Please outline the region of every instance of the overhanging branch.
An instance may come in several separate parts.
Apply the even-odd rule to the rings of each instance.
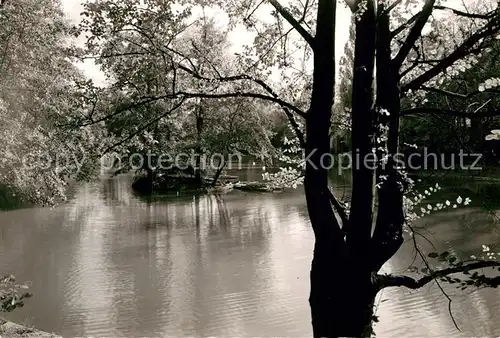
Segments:
[[[449,275],[483,268],[496,267],[500,267],[500,262],[492,261],[480,261],[472,263],[466,264],[460,266],[456,266],[440,270],[434,271],[427,275],[419,279],[415,279],[411,277],[402,275],[403,276],[395,276],[391,275],[379,276],[380,285],[380,289],[390,287],[401,287],[403,286],[412,289],[418,289],[426,285],[432,281],[439,278],[445,277]],[[492,278],[492,283],[496,283],[497,279],[500,280],[500,277]]]
[[[74,123],[60,124],[56,127],[84,127],[89,126],[103,122],[113,118],[131,109],[137,108],[147,104],[155,102],[160,100],[166,98],[164,95],[160,97],[144,97],[138,101],[115,110],[114,112],[98,119],[94,120],[91,115],[88,119],[90,121],[79,123]]]
[[[492,11],[486,14],[469,13],[445,6],[439,5],[434,6],[435,9],[444,10],[448,10],[452,11],[455,15],[461,16],[469,18],[480,19],[491,19],[494,15],[494,11]]]
[[[430,108],[423,107],[419,108],[414,108],[400,111],[400,116],[404,117],[405,116],[417,114],[434,114],[451,116],[455,117],[476,118],[484,118],[489,117],[500,116],[500,110],[496,110],[481,112],[472,113],[468,113],[461,111],[450,110],[437,108]]]
[[[194,77],[198,79],[210,82],[217,81],[224,82],[228,82],[242,80],[248,80],[253,82],[257,84],[270,94],[274,99],[279,100],[278,94],[266,83],[262,80],[256,78],[245,74],[224,77],[214,68],[217,74],[217,78],[210,78],[203,76],[198,72],[185,66],[179,64],[178,68],[190,74]],[[291,125],[299,140],[301,146],[304,147],[305,145],[305,139],[303,134],[294,118],[294,113],[305,119],[306,113],[294,106],[284,101],[283,102],[287,104],[280,104]]]
[[[143,105],[163,100],[174,99],[178,98],[182,99],[199,98],[217,99],[242,97],[255,98],[276,103],[284,107],[291,109],[299,109],[292,105],[281,100],[268,95],[257,93],[235,91],[237,92],[223,93],[197,93],[181,91],[171,94],[156,96],[144,96],[140,98],[135,102],[110,114],[95,120],[91,120],[83,123],[72,123],[59,126],[64,127],[81,127],[93,125],[111,119],[128,110],[139,107]]]
[[[227,93],[214,94],[208,93],[198,93],[179,91],[179,92],[161,97],[164,98],[178,98],[182,97],[189,98],[209,98],[213,99],[222,98],[230,98],[243,97],[256,98],[276,103],[280,105],[290,109],[298,113],[303,113],[301,110],[287,102],[273,97],[268,95],[258,93],[246,92],[241,92],[239,91]]]
[[[458,60],[468,55],[473,52],[473,47],[482,39],[497,34],[500,29],[499,21],[497,17],[494,17],[481,29],[467,39],[450,54],[441,61],[435,66],[402,87],[400,92],[405,93],[411,90],[416,90],[418,89],[427,82],[454,64]]]
[[[279,99],[277,93],[267,84],[262,80],[253,77],[245,74],[224,77],[220,76],[216,78],[210,78],[203,76],[196,71],[182,65],[178,65],[177,67],[182,70],[189,73],[194,77],[201,80],[212,82],[214,81],[227,82],[242,80],[248,80],[253,82],[257,84],[269,93],[271,96],[262,95],[257,98],[265,99],[266,97],[279,104],[283,107],[288,109],[292,111],[303,118],[306,118],[306,113],[300,109],[293,105],[283,100]]]
[[[477,90],[466,94],[462,94],[454,92],[449,91],[444,89],[431,87],[423,86],[420,89],[427,91],[445,95],[448,96],[465,99],[469,98],[473,96],[478,95],[482,93],[495,93],[500,94],[500,89],[496,88],[486,89],[482,91]]]

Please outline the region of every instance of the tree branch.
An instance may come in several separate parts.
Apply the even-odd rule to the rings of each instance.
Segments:
[[[143,100],[134,103],[122,108],[117,109],[112,113],[96,120],[93,120],[90,115],[90,121],[83,123],[72,123],[57,125],[57,127],[83,127],[93,125],[110,119],[122,113],[131,109],[136,108],[149,103],[155,102],[162,99],[167,98],[163,96],[161,97],[144,97]]]
[[[245,74],[224,77],[220,76],[217,78],[210,78],[203,76],[197,72],[182,65],[178,65],[178,68],[187,72],[196,78],[202,80],[211,82],[214,81],[228,82],[242,80],[249,80],[254,82],[260,86],[268,92],[271,96],[262,95],[262,94],[253,93],[250,97],[252,97],[264,99],[269,98],[270,101],[280,104],[281,106],[290,110],[294,112],[298,115],[305,119],[306,113],[300,109],[293,105],[283,100],[279,99],[278,95],[273,90],[273,89],[262,80],[255,78]],[[242,96],[247,96],[248,93]]]
[[[282,108],[290,123],[299,141],[300,146],[303,148],[305,147],[305,140],[304,135],[300,128],[298,124],[295,120],[294,116],[291,111],[287,108],[282,106]]]
[[[382,14],[389,14],[396,6],[400,4],[403,0],[395,0],[391,5],[387,7],[388,8],[384,10]]]
[[[303,37],[314,51],[314,46],[315,40],[311,34],[295,19],[289,11],[285,8],[276,0],[268,0],[271,4],[284,19]]]
[[[263,81],[245,74],[233,76],[223,77],[216,71],[218,75],[218,79],[209,78],[201,75],[193,63],[188,57],[172,48],[167,46],[163,46],[169,51],[179,56],[185,60],[191,65],[192,69],[189,68],[183,65],[179,62],[177,64],[177,68],[183,70],[198,79],[211,82],[212,81],[230,82],[240,80],[249,80],[254,82],[259,85],[269,93],[271,94],[271,97],[265,95],[257,94],[251,96],[245,95],[236,95],[232,97],[243,96],[259,98],[266,100],[266,96],[271,101],[280,104],[284,110],[288,108],[287,117],[291,111],[305,119],[306,113],[300,109],[289,103],[279,99],[278,95],[272,90],[272,88]],[[152,38],[138,26],[133,25],[139,33],[147,38],[161,53],[165,53],[165,51],[157,47]],[[140,55],[140,53],[131,53],[125,55]],[[300,131],[298,135],[300,140],[301,135]],[[277,5],[281,6],[280,4],[276,2]],[[273,2],[276,0],[268,0]],[[116,56],[120,56],[120,54],[116,54]],[[283,8],[284,11],[288,12]],[[110,55],[111,57],[115,55]],[[297,129],[296,132],[300,130]]]
[[[408,55],[417,40],[420,36],[423,28],[427,22],[432,12],[435,0],[426,0],[425,4],[423,8],[419,13],[415,23],[398,53],[393,60],[394,68],[399,69]]]
[[[130,134],[130,135],[109,147],[104,151],[102,155],[106,154],[118,146],[122,145],[122,144],[136,136],[141,132],[145,130],[159,121],[166,116],[170,114],[179,108],[183,103],[185,99],[186,98],[182,98],[178,104],[177,104],[172,108],[166,112],[160,115],[151,121],[142,126],[136,131]]]
[[[302,16],[299,20],[298,22],[300,23],[305,21],[310,0],[306,0],[306,2],[305,2]]]
[[[482,118],[500,116],[500,110],[495,110],[483,112],[477,112],[472,114],[460,111],[458,111],[436,108],[431,108],[421,107],[419,108],[414,108],[400,111],[400,115],[402,117],[415,114],[434,114],[452,116],[456,117],[475,118]]]
[[[349,223],[349,219],[348,217],[345,209],[336,198],[333,194],[331,190],[328,188],[328,192],[330,200],[335,209],[339,215],[342,221],[342,229],[344,233],[347,228]]]
[[[395,287],[399,287],[403,286],[412,289],[418,289],[426,285],[435,279],[436,279],[457,273],[491,267],[500,267],[500,262],[492,261],[479,261],[473,263],[465,264],[461,266],[456,266],[440,270],[434,271],[427,275],[419,279],[415,279],[411,277],[402,275],[401,276],[385,275],[379,275],[380,281],[380,288]],[[500,280],[500,277],[495,277],[498,279],[492,279],[495,281]]]
[[[471,53],[471,50],[475,44],[484,38],[495,34],[500,30],[499,19],[493,19],[481,29],[467,39],[449,55],[432,68],[400,88],[403,94],[409,90],[414,90],[418,89],[427,82],[452,65],[458,60]]]
[[[420,16],[421,12],[419,12],[412,17],[406,22],[400,26],[390,33],[390,36],[391,40],[405,29],[410,25],[416,21]]]
[[[459,98],[466,99],[479,94],[484,93],[500,93],[500,89],[496,88],[488,89],[486,89],[483,91],[476,90],[467,94],[462,94],[454,92],[449,91],[444,89],[431,87],[423,86],[420,89],[431,92],[433,92],[441,94],[448,96]]]
[[[218,77],[217,79],[209,78],[203,76],[197,72],[182,65],[178,65],[178,68],[183,70],[187,72],[196,78],[210,82],[216,80],[216,81],[227,82],[241,80],[248,80],[252,81],[260,86],[270,94],[275,99],[279,99],[278,94],[267,84],[262,80],[255,78],[245,74],[233,76],[224,77],[214,68],[216,72]],[[304,147],[305,143],[305,139],[303,134],[294,118],[292,111],[296,113],[303,118],[305,118],[306,113],[296,107],[289,104],[288,105],[280,104],[286,115],[291,125],[299,140],[301,146]],[[290,109],[290,107],[294,107],[296,109]]]
[[[126,52],[122,53],[115,53],[100,55],[94,56],[96,55],[90,55],[79,57],[80,60],[93,59],[102,59],[118,57],[123,56],[136,56],[140,57],[146,55],[154,55],[154,53],[150,52]]]
[[[482,14],[470,13],[465,12],[452,8],[446,6],[438,5],[437,5],[433,8],[440,10],[450,10],[456,15],[470,18],[481,19],[491,19],[494,15],[494,11],[492,11],[486,14]]]
[[[250,18],[255,12],[265,1],[266,0],[261,0],[257,6],[253,9],[251,13],[250,13],[242,20],[244,21],[248,21]]]
[[[105,116],[96,120],[92,120],[89,122],[77,124],[71,123],[59,126],[63,127],[66,126],[81,127],[93,125],[110,119],[128,110],[139,107],[146,104],[162,100],[181,98],[185,99],[194,98],[207,98],[212,99],[244,97],[255,98],[276,103],[282,106],[293,110],[297,110],[301,112],[299,109],[292,105],[279,99],[264,94],[248,92],[240,92],[240,91],[229,93],[212,94],[208,93],[195,93],[180,91],[175,93],[158,96],[145,96],[140,98],[139,101],[117,110],[113,113]]]

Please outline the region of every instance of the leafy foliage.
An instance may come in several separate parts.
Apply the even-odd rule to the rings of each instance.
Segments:
[[[410,117],[403,119],[402,130],[402,141],[425,146],[429,149],[443,153],[457,152],[461,148],[470,152],[475,151],[484,153],[488,152],[488,146],[484,141],[484,136],[488,141],[495,138],[491,136],[486,136],[489,129],[499,128],[499,120],[496,113],[499,103],[498,98],[492,77],[499,73],[498,62],[500,47],[498,40],[490,42],[490,47],[478,56],[476,63],[455,75],[451,76],[436,88],[427,87],[423,106],[434,109],[435,113],[430,115]]]
[[[0,278],[0,312],[10,312],[16,309],[16,308],[23,307],[25,299],[32,297],[32,295],[25,290],[30,287],[26,284],[20,285],[16,283],[15,277],[11,275]]]
[[[143,7],[133,1],[117,5],[109,1],[87,4],[80,30],[91,34],[82,57],[94,57],[110,82],[110,86],[101,95],[103,102],[97,106],[91,119],[72,121],[76,127],[86,124],[92,125],[102,121],[109,135],[104,152],[169,154],[174,157],[181,153],[194,153],[198,156],[221,154],[225,157],[238,152],[269,157],[272,152],[270,126],[267,111],[271,107],[265,103],[252,101],[240,95],[223,95],[226,90],[242,90],[248,87],[246,83],[227,81],[222,78],[234,68],[239,67],[237,60],[225,52],[229,46],[227,32],[220,28],[213,19],[204,14],[190,24],[186,23],[191,11],[188,6],[179,12],[164,4],[150,2]],[[130,163],[126,163],[122,170],[130,170]],[[215,76],[221,81],[211,81]],[[199,97],[202,92],[208,97]],[[218,100],[210,99],[213,94]]]
[[[76,141],[78,134],[83,136],[85,132],[75,133],[74,142],[68,141],[67,134],[62,134],[56,124],[60,116],[69,115],[80,105],[77,84],[84,81],[70,59],[68,41],[75,32],[66,20],[58,2],[50,0],[35,1],[31,0],[22,1],[6,1],[0,13],[0,20],[2,28],[0,35],[0,106],[0,136],[3,141],[0,148],[3,155],[0,161],[0,183],[7,185],[27,202],[51,205],[65,198],[66,177],[76,171],[72,159],[79,147]],[[56,158],[67,160],[67,163],[56,166]]]

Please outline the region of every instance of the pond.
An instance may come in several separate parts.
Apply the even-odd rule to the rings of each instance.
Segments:
[[[308,300],[310,266],[314,236],[309,225],[302,188],[278,194],[247,193],[235,191],[221,196],[175,196],[169,199],[146,201],[135,197],[131,191],[129,175],[79,186],[69,203],[53,209],[31,208],[0,213],[0,273],[14,273],[20,281],[31,281],[34,297],[28,300],[25,307],[7,315],[8,319],[67,337],[81,336],[172,337],[182,336],[261,337],[279,336],[294,337],[311,336]],[[379,337],[438,337],[498,336],[500,332],[500,290],[490,289],[461,291],[451,287],[445,287],[453,299],[452,310],[461,332],[456,330],[448,312],[448,302],[435,284],[421,290],[393,289],[383,291],[377,299],[377,314],[381,320],[374,329]],[[447,249],[461,256],[476,254],[483,243],[498,248],[500,243],[499,231],[493,220],[495,211],[487,212],[474,208],[463,208],[427,217],[419,226],[425,226],[425,234],[441,249]],[[403,273],[415,256],[411,243],[406,243],[397,256],[386,264],[384,271]],[[256,169],[249,168],[250,174],[259,175]]]

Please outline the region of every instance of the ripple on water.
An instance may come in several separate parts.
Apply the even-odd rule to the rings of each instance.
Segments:
[[[47,331],[54,331],[66,336],[125,336],[130,337],[231,336],[254,337],[282,336],[299,337],[310,336],[310,316],[308,304],[310,262],[314,238],[308,222],[304,199],[300,191],[275,195],[235,193],[218,198],[206,196],[166,201],[147,204],[134,197],[127,188],[127,182],[115,180],[106,183],[104,188],[95,185],[82,187],[76,194],[73,202],[54,210],[50,217],[38,209],[0,214],[0,222],[3,226],[0,242],[0,266],[7,266],[21,278],[33,281],[35,296],[20,312],[11,314],[13,319],[34,318],[30,323]],[[400,289],[384,290],[377,313],[382,321],[375,327],[379,337],[432,337],[493,336],[500,333],[497,314],[500,307],[500,297],[497,290],[487,290],[454,299],[453,308],[462,333],[455,330],[447,312],[447,303],[436,286],[417,291]],[[402,271],[413,257],[403,249],[401,259],[391,263],[389,271]],[[453,238],[463,237],[465,243],[469,234],[457,232]],[[433,225],[433,231],[439,231],[439,225]]]

